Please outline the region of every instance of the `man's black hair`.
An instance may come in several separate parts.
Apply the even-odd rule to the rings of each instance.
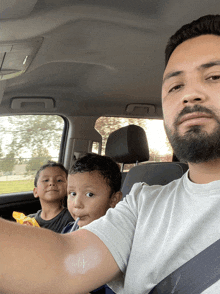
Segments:
[[[68,172],[66,168],[63,165],[63,164],[55,162],[56,161],[48,161],[47,163],[40,167],[41,168],[37,171],[34,181],[34,186],[37,187],[37,183],[40,175],[40,172],[49,167],[58,167],[66,173],[66,177],[68,176]]]
[[[166,47],[165,52],[165,66],[166,66],[168,62],[171,55],[177,46],[189,39],[208,34],[216,35],[220,36],[220,15],[206,15],[192,22],[181,27],[175,34],[171,36]]]
[[[76,160],[70,169],[69,172],[70,176],[72,174],[87,172],[98,171],[106,180],[111,189],[111,192],[114,193],[120,191],[121,183],[121,178],[122,178],[119,165],[111,158],[107,156],[103,156],[96,154],[91,153],[87,153],[87,154],[80,158]]]

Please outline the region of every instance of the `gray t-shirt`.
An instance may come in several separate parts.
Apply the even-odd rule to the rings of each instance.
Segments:
[[[188,179],[188,172],[180,179],[172,182],[165,186],[148,186],[143,183],[136,183],[131,190],[129,195],[113,209],[109,209],[106,215],[82,228],[89,230],[94,233],[106,244],[122,272],[121,278],[117,281],[109,283],[110,286],[116,293],[137,294],[149,293],[152,288],[172,272],[210,245],[220,238],[220,181],[215,181],[208,184],[195,184]],[[217,282],[202,293],[207,294],[219,293],[220,286],[220,282]]]
[[[70,214],[67,208],[64,208],[59,214],[52,219],[48,220],[45,220],[41,218],[41,214],[42,210],[40,210],[36,213],[28,215],[30,216],[28,217],[34,217],[40,226],[40,227],[49,229],[55,232],[60,233],[61,233],[62,229],[70,222],[73,222],[74,220]]]

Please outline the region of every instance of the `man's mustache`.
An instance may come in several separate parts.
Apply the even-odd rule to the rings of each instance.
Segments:
[[[180,121],[183,116],[190,113],[197,112],[206,113],[212,115],[212,117],[213,117],[220,123],[219,119],[213,111],[203,106],[200,105],[196,105],[192,107],[187,106],[179,113],[175,120],[174,125],[175,126],[177,126],[178,125]]]

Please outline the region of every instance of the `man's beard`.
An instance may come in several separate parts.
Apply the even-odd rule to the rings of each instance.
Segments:
[[[191,163],[198,163],[207,162],[215,159],[220,158],[220,121],[215,113],[211,110],[199,105],[195,105],[193,108],[189,107],[185,107],[181,112],[176,119],[174,123],[174,130],[173,132],[165,125],[167,135],[175,154],[179,160]],[[184,135],[180,136],[178,132],[178,122],[183,115],[188,113],[192,113],[194,112],[201,112],[211,114],[212,118],[216,120],[217,124],[212,133],[208,134],[206,131],[202,130],[202,126],[197,126],[197,125],[190,127],[188,131]]]

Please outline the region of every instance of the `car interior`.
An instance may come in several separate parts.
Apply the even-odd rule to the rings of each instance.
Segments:
[[[88,152],[95,152],[112,157],[120,164],[123,180],[122,187],[123,197],[127,194],[135,182],[145,182],[150,185],[156,184],[163,185],[182,176],[187,169],[187,164],[178,161],[171,149],[170,160],[152,160],[152,150],[149,146],[151,141],[143,128],[136,123],[138,120],[159,121],[163,124],[163,116],[161,104],[161,84],[164,67],[164,50],[169,37],[182,25],[206,14],[216,14],[220,8],[220,4],[216,1],[195,0],[191,1],[169,0],[124,0],[16,0],[0,0],[0,56],[1,60],[0,79],[0,216],[13,221],[12,211],[20,211],[26,214],[36,212],[40,207],[39,200],[33,197],[32,188],[16,189],[17,182],[24,179],[31,181],[36,170],[30,167],[30,159],[34,157],[38,164],[43,164],[39,158],[39,149],[46,159],[50,156],[63,164],[68,170],[76,158]],[[162,136],[154,128],[152,132],[157,139],[157,148],[162,150]],[[106,147],[103,141],[103,134],[95,128],[98,123],[105,134]],[[119,118],[126,121],[126,125],[118,124]],[[34,132],[38,128],[42,135],[37,137]],[[110,118],[111,125],[105,119],[100,123],[100,118]],[[51,122],[45,121],[44,117],[52,117]],[[3,190],[3,185],[15,189]],[[52,155],[53,148],[57,150],[56,155]],[[20,174],[21,168],[25,170],[24,175]],[[9,168],[10,164],[13,160],[13,167]],[[17,129],[23,137],[19,137]],[[124,168],[129,163],[129,169]],[[33,141],[34,136],[38,141]],[[117,124],[117,130],[113,127]]]

